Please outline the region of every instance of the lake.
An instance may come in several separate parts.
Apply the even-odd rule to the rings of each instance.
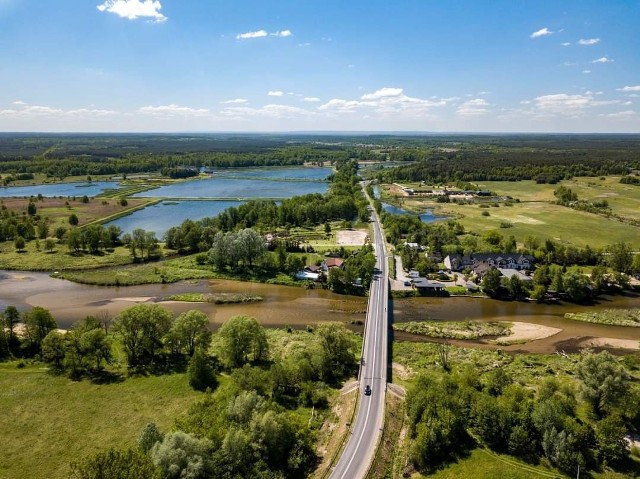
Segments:
[[[325,193],[330,185],[324,179],[331,173],[331,169],[323,168],[299,167],[295,168],[230,169],[226,170],[216,170],[209,178],[177,183],[138,193],[132,196],[139,197],[186,198],[287,198],[294,196],[316,193]]]
[[[97,195],[108,189],[114,189],[118,187],[118,182],[101,181],[99,182],[93,182],[57,183],[27,186],[16,186],[0,187],[0,197],[25,197],[36,196],[40,194],[44,197],[74,197],[72,196],[80,197],[85,195],[92,197]]]
[[[163,201],[105,224],[107,227],[113,225],[120,227],[124,233],[131,233],[134,229],[139,228],[155,232],[157,237],[161,239],[167,230],[175,226],[179,226],[186,218],[196,221],[208,217],[216,216],[227,208],[239,206],[243,202],[233,201]]]

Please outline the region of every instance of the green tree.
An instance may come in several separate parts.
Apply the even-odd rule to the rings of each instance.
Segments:
[[[591,284],[588,277],[578,272],[568,272],[563,276],[562,281],[564,290],[568,298],[572,301],[577,303],[581,303],[585,301],[589,298],[590,292],[589,288]]]
[[[138,437],[137,443],[139,448],[145,453],[148,453],[156,443],[163,441],[164,436],[158,428],[156,424],[152,422],[146,424]]]
[[[144,366],[148,365],[154,361],[163,344],[162,339],[170,330],[172,323],[172,316],[170,312],[158,305],[152,304],[140,304],[127,309],[117,315],[114,321],[113,330],[118,333],[121,337],[129,367]]]
[[[597,454],[600,460],[609,465],[618,463],[627,456],[627,451],[625,437],[627,433],[627,429],[624,422],[618,414],[613,414],[604,418],[596,423],[595,433],[597,448]]]
[[[622,399],[629,390],[629,376],[625,369],[610,353],[604,351],[598,354],[586,353],[578,364],[577,375],[581,382],[581,394],[583,399],[589,403],[595,413],[600,417],[610,412]]]
[[[608,254],[606,258],[609,265],[615,272],[619,272],[629,274],[632,272],[633,258],[633,254],[631,245],[627,243],[621,242],[620,243],[616,243],[607,247],[606,250]]]
[[[25,248],[26,244],[25,239],[21,236],[17,236],[14,240],[14,245],[16,249],[18,252],[22,252]]]
[[[319,338],[323,353],[322,360],[322,368],[321,372],[323,380],[328,383],[341,379],[352,372],[356,362],[355,353],[355,344],[353,333],[349,330],[341,323],[331,322],[327,322],[319,325],[314,332]]]
[[[64,334],[57,331],[52,331],[42,340],[42,354],[43,360],[49,363],[52,363],[56,369],[60,370],[63,368],[63,364],[66,354],[66,339]]]
[[[204,391],[208,388],[213,389],[217,383],[214,371],[210,364],[206,355],[202,350],[196,350],[190,360],[187,373],[189,384],[193,389],[200,391]]]
[[[54,251],[55,247],[55,241],[51,238],[47,238],[45,241],[45,249],[51,253]]]
[[[171,329],[172,336],[178,343],[178,350],[183,351],[191,357],[198,348],[207,349],[210,344],[212,335],[209,329],[209,320],[206,314],[197,310],[190,310],[180,314],[176,319]]]
[[[268,352],[268,347],[266,335],[264,328],[258,324],[255,318],[243,315],[239,315],[231,318],[224,323],[220,329],[217,335],[220,341],[218,353],[225,364],[230,367],[238,367],[250,361],[261,361],[267,358]]]
[[[207,439],[200,439],[181,431],[166,434],[162,441],[155,444],[150,451],[150,456],[153,462],[162,472],[164,479],[194,479],[210,477],[213,471],[210,458],[213,447],[212,443]]]
[[[39,353],[42,342],[49,333],[57,328],[57,324],[50,312],[44,308],[35,306],[28,312],[23,313],[23,322],[25,326],[26,336],[33,353]]]
[[[140,450],[128,449],[130,450],[118,450],[113,448],[103,452],[101,452],[80,462],[71,464],[71,479],[162,479],[163,477],[150,458]]]
[[[73,213],[68,217],[68,221],[71,226],[76,226],[79,224],[79,220],[76,214],[74,213]]]
[[[0,325],[7,330],[7,340],[9,351],[15,353],[19,345],[19,340],[15,333],[15,327],[20,321],[20,314],[16,307],[12,305],[8,305],[5,309],[1,317]]]
[[[500,271],[495,268],[491,268],[484,276],[481,282],[481,286],[485,293],[491,297],[497,297],[501,284],[501,275]]]

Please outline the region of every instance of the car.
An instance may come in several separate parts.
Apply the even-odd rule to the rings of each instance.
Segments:
[[[370,385],[366,385],[364,389],[364,394],[367,396],[371,395],[372,391]]]

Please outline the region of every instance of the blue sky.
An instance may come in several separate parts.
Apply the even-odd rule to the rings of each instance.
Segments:
[[[0,131],[387,131],[476,132],[640,132],[640,1],[451,0],[351,1],[141,0],[0,0]]]

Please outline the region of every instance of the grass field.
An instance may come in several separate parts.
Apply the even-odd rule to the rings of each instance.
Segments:
[[[482,234],[490,230],[499,230],[503,235],[514,235],[520,245],[528,235],[543,239],[551,239],[581,247],[587,246],[602,247],[618,242],[629,242],[636,249],[640,249],[640,229],[617,219],[612,219],[554,204],[554,190],[562,185],[572,189],[581,200],[595,201],[607,200],[612,213],[629,220],[640,220],[640,186],[621,184],[619,175],[605,178],[584,177],[567,180],[555,185],[537,184],[533,181],[507,182],[478,182],[478,188],[489,190],[500,196],[510,196],[521,201],[510,206],[481,208],[476,204],[463,205],[438,203],[428,198],[389,196],[398,190],[383,187],[384,197],[407,209],[418,212],[428,208],[433,210],[435,214],[454,217],[469,231]],[[511,228],[500,228],[502,223],[511,223]],[[483,216],[482,212],[488,212],[490,216]]]
[[[149,422],[156,422],[161,429],[169,430],[175,419],[201,394],[191,390],[184,374],[130,378],[121,383],[97,385],[86,380],[77,382],[47,374],[41,367],[34,366],[18,369],[15,362],[0,363],[0,442],[4,445],[0,459],[0,476],[4,479],[24,479],[39,478],[60,479],[68,477],[70,462],[107,448],[133,446],[140,431]]]
[[[35,240],[27,243],[25,250],[19,253],[15,250],[13,242],[0,243],[0,269],[36,271],[49,271],[82,270],[109,266],[126,265],[132,261],[129,249],[125,247],[117,247],[111,252],[107,252],[97,255],[85,253],[70,254],[66,245],[56,244],[55,249],[50,253],[44,249],[44,240],[40,240],[41,251],[37,251]]]

